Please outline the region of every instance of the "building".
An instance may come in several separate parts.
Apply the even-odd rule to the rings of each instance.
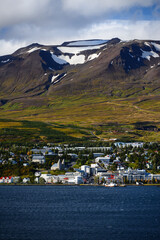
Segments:
[[[0,179],[0,183],[13,183],[14,180],[12,176],[8,176],[10,177],[1,177]]]
[[[45,162],[45,156],[39,155],[33,155],[32,158],[32,162],[42,164],[46,163]]]
[[[93,157],[95,158],[104,156],[104,153],[93,153]]]
[[[130,182],[143,181],[151,181],[153,178],[153,174],[148,173],[143,169],[144,170],[135,169],[135,170],[128,168],[130,169],[125,170],[122,175],[123,175],[123,179],[124,178]]]
[[[121,142],[118,142],[114,143],[115,146],[121,148],[128,147],[132,146],[130,147],[137,148],[142,148],[144,144],[143,142],[132,142],[134,143],[131,142],[127,143]]]
[[[77,172],[67,172],[66,174],[62,175],[57,175],[45,174],[41,174],[41,176],[45,181],[46,183],[50,184],[55,183],[72,184],[79,184],[84,183],[83,176],[82,177],[81,173]]]
[[[86,165],[82,165],[81,168],[82,171],[84,171],[84,173],[88,174],[89,176],[91,171],[90,170],[90,166]]]
[[[22,181],[25,185],[25,183],[29,183],[30,182],[30,178],[23,178],[23,181]]]
[[[61,162],[60,158],[57,163],[56,163],[51,166],[51,170],[54,170],[52,171],[57,170],[63,170],[65,167],[65,163],[64,158]]]

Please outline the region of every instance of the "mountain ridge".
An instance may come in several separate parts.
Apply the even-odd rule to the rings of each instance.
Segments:
[[[29,93],[40,95],[46,92],[46,94],[54,94],[58,91],[65,94],[69,94],[68,88],[73,88],[72,94],[77,92],[79,87],[80,91],[88,90],[87,84],[94,92],[94,84],[96,87],[102,86],[107,94],[112,95],[115,85],[114,83],[119,84],[125,80],[127,86],[129,84],[135,85],[135,81],[137,81],[137,74],[141,83],[142,79],[147,82],[151,77],[155,85],[159,75],[160,54],[160,41],[146,40],[136,40],[124,42],[117,38],[109,40],[85,40],[65,42],[61,45],[46,46],[36,43],[34,43],[28,46],[15,51],[13,54],[0,57],[0,79],[1,95],[25,94],[27,97]],[[105,84],[109,84],[112,81],[109,92],[105,89]],[[75,82],[74,78],[79,78]],[[119,78],[120,82],[116,83]],[[151,71],[153,67],[155,71]],[[99,84],[94,83],[97,81]]]

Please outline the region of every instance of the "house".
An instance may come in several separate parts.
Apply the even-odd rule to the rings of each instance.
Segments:
[[[29,163],[23,163],[24,168],[25,167],[29,166]]]
[[[23,183],[27,183],[30,182],[30,178],[23,178]]]
[[[104,156],[104,153],[93,153],[93,157],[95,158],[99,157]]]
[[[42,176],[41,175],[41,172],[35,172],[35,176],[38,177]]]
[[[46,163],[45,162],[45,156],[39,155],[33,155],[32,158],[32,162],[42,164]]]
[[[110,156],[106,156],[104,157],[97,157],[95,160],[96,163],[101,162],[105,162],[109,164],[110,158]]]
[[[42,177],[45,181],[47,183],[51,182],[51,178],[54,176],[51,174],[41,174],[41,179]]]
[[[61,162],[60,158],[57,163],[56,163],[51,166],[51,170],[54,170],[52,171],[57,170],[63,170],[65,167],[65,163],[64,158]]]
[[[150,162],[146,162],[146,165],[147,169],[152,169],[153,167],[152,163]]]
[[[0,183],[4,183],[4,177],[0,177]]]
[[[12,176],[8,176],[10,177],[1,177],[0,179],[0,183],[13,183],[13,179],[14,180]]]

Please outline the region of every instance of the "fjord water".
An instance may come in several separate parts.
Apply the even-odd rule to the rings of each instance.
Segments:
[[[0,239],[3,240],[64,240],[77,240],[81,239],[86,240],[100,240],[104,239],[119,240],[123,239],[138,240],[160,240],[160,188],[155,186],[128,186],[125,188],[111,188],[88,186],[0,186]]]

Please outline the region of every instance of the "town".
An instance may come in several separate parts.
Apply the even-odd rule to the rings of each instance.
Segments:
[[[73,185],[77,184],[100,185],[115,184],[119,185],[128,184],[156,184],[160,183],[160,144],[156,143],[130,142],[131,143],[117,142],[108,143],[108,146],[103,146],[99,144],[96,146],[79,146],[72,144],[55,145],[51,143],[44,146],[35,146],[32,148],[24,146],[17,146],[15,145],[8,147],[1,145],[0,148],[0,183],[5,184],[67,184]]]

